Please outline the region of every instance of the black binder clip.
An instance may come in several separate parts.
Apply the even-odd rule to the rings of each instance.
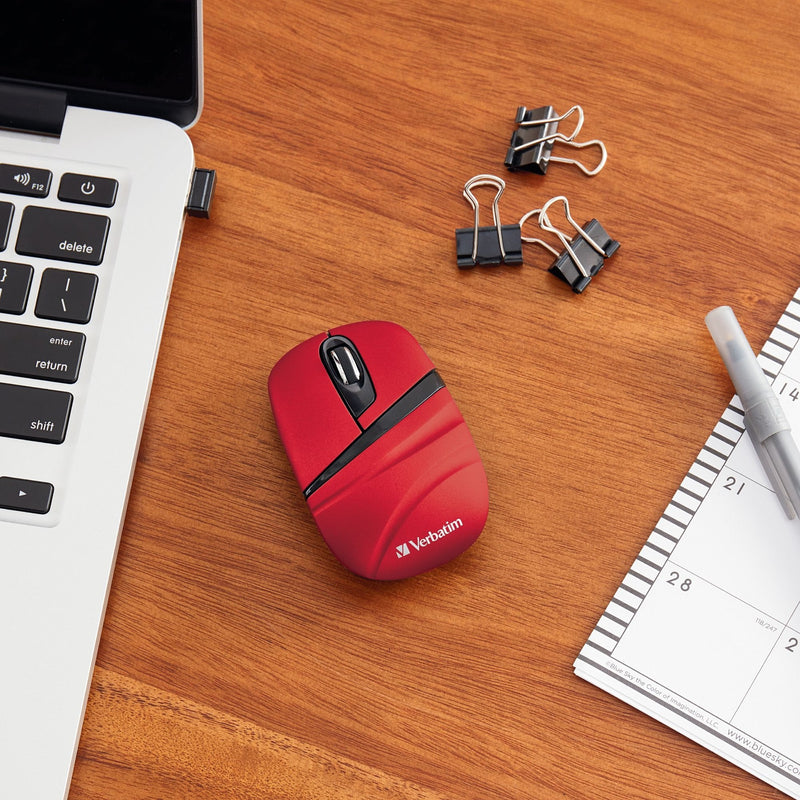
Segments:
[[[498,203],[505,189],[505,182],[500,178],[492,175],[482,174],[474,177],[465,184],[463,194],[474,210],[474,227],[455,230],[458,267],[464,269],[478,265],[509,264],[522,264],[522,242],[520,225],[501,225],[499,218]],[[471,189],[482,186],[493,186],[497,191],[492,204],[493,226],[479,227],[479,204]]]
[[[582,107],[575,105],[562,115],[557,115],[551,105],[529,110],[524,106],[520,106],[517,111],[515,122],[519,127],[512,135],[510,145],[505,158],[505,165],[510,171],[525,170],[542,175],[546,174],[549,162],[556,162],[575,165],[588,176],[593,176],[601,171],[607,161],[607,152],[604,144],[599,140],[593,140],[580,143],[573,141],[582,128],[584,117]],[[594,168],[590,169],[576,159],[561,157],[552,155],[553,146],[557,142],[578,149],[589,147],[599,147],[601,156],[599,163]],[[566,135],[558,130],[559,123],[575,113],[577,114],[577,122],[571,134]]]
[[[620,243],[612,239],[599,222],[594,218],[581,227],[576,224],[570,213],[567,197],[557,196],[548,201],[541,209],[536,209],[525,214],[520,221],[520,227],[531,217],[538,214],[540,229],[554,233],[560,239],[564,249],[560,252],[542,239],[531,237],[521,237],[524,242],[539,244],[552,253],[556,258],[549,268],[550,272],[569,284],[576,294],[584,291],[592,279],[604,265],[606,259],[610,257],[618,250]],[[566,220],[577,233],[570,239],[552,224],[548,215],[549,207],[558,201],[563,202]]]

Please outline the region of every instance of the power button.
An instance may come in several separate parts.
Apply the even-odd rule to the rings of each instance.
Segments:
[[[113,206],[116,200],[118,183],[115,179],[74,173],[63,174],[59,187],[58,198],[63,201],[103,207],[107,208]]]

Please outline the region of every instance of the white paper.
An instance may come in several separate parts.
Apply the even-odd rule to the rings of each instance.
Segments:
[[[754,774],[794,798],[800,799],[800,520],[788,520],[760,464],[744,427],[740,403],[733,398],[576,660],[574,672]],[[797,438],[800,431],[800,293],[799,289],[758,358],[770,378]]]

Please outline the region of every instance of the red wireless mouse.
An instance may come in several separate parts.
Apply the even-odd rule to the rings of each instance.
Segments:
[[[356,575],[387,581],[409,577],[439,566],[467,549],[481,533],[488,514],[488,486],[481,459],[461,413],[427,355],[410,332],[395,323],[371,321],[342,326],[304,341],[281,358],[269,375],[269,395],[277,427],[296,477],[323,538],[336,557]]]

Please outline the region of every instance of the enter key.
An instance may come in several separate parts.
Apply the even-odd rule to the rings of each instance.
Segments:
[[[75,383],[78,377],[86,336],[77,332],[11,323],[0,322],[0,373],[22,377],[36,378],[66,383]]]

